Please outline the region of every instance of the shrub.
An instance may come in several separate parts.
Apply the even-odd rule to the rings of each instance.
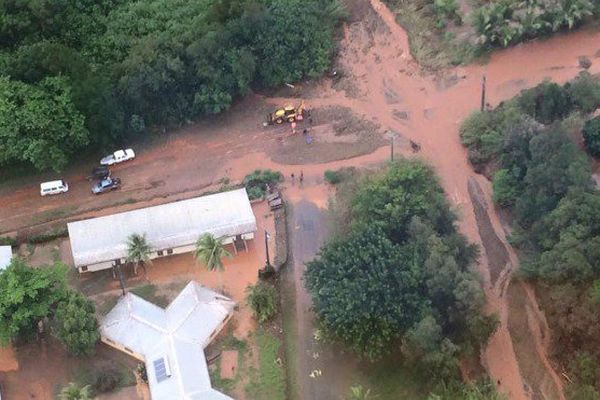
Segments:
[[[255,317],[259,323],[264,323],[274,316],[277,310],[276,302],[277,300],[277,294],[275,289],[271,284],[261,281],[252,286],[248,286],[246,290],[247,295],[246,296],[247,303],[251,308]]]
[[[273,187],[284,178],[281,173],[277,171],[267,170],[260,170],[258,169],[249,174],[243,179],[243,184],[246,189],[251,200],[260,198],[267,192],[267,186]]]
[[[120,384],[121,380],[121,375],[118,370],[112,368],[102,369],[98,375],[95,382],[94,386],[96,390],[100,393],[104,393],[113,391]]]
[[[565,83],[565,88],[574,106],[582,110],[583,112],[588,113],[595,111],[600,105],[600,81],[596,78],[595,78],[587,72],[582,72],[572,81],[566,84]]]
[[[12,247],[16,246],[17,242],[15,238],[9,237],[0,237],[0,245],[3,246],[12,246]]]
[[[586,122],[583,129],[583,135],[586,146],[590,154],[596,157],[600,157],[600,117],[597,117]]]
[[[341,180],[341,176],[339,171],[327,170],[324,173],[324,178],[328,183],[333,185],[337,184],[342,181]]]
[[[501,169],[495,175],[493,181],[493,199],[495,203],[503,207],[508,207],[514,205],[519,191],[518,187],[519,183],[508,169]]]
[[[28,242],[32,244],[38,244],[48,242],[61,237],[66,237],[68,234],[68,230],[66,225],[56,228],[54,228],[36,235],[32,235],[28,237]]]

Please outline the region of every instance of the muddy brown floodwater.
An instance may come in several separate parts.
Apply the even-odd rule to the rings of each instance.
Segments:
[[[491,184],[483,177],[475,174],[467,161],[466,152],[460,143],[458,132],[461,121],[479,107],[482,75],[487,76],[487,101],[494,105],[547,78],[560,82],[572,79],[579,71],[578,56],[586,56],[593,61],[590,72],[600,72],[600,60],[595,56],[600,48],[600,33],[585,31],[557,35],[550,39],[532,42],[494,53],[485,65],[473,65],[446,70],[434,76],[423,71],[410,55],[407,36],[403,29],[395,23],[394,14],[379,0],[357,0],[359,13],[348,18],[336,63],[344,73],[335,83],[326,78],[307,89],[309,107],[321,109],[335,107],[349,110],[356,119],[373,123],[377,128],[370,133],[373,139],[356,146],[348,145],[349,138],[336,138],[331,121],[315,121],[317,140],[309,145],[278,128],[262,128],[261,119],[267,109],[284,101],[296,103],[298,98],[272,99],[254,94],[241,101],[227,114],[188,127],[177,133],[165,135],[158,143],[143,150],[135,161],[115,168],[115,175],[124,178],[123,191],[96,197],[90,195],[84,172],[74,169],[65,174],[73,189],[68,195],[42,200],[37,193],[37,182],[32,180],[15,190],[9,187],[0,189],[0,232],[8,232],[49,220],[58,220],[110,213],[123,207],[136,207],[140,201],[165,202],[175,198],[196,195],[225,176],[237,181],[254,168],[274,168],[288,176],[301,170],[307,178],[302,196],[289,190],[293,202],[307,200],[321,208],[327,205],[328,190],[310,188],[321,183],[324,170],[348,166],[366,166],[388,160],[389,148],[379,146],[388,139],[384,132],[421,146],[418,155],[434,167],[449,199],[459,215],[459,229],[473,242],[484,245],[468,188],[469,178],[480,187],[481,206],[488,213],[487,230],[492,231],[508,253],[509,262],[501,264],[484,250],[478,267],[482,277],[490,311],[499,313],[501,323],[482,355],[482,360],[494,381],[501,382],[498,389],[513,399],[531,399],[528,380],[522,374],[508,327],[509,310],[505,294],[518,261],[509,244],[491,200]],[[529,338],[542,367],[546,369],[552,391],[562,400],[562,382],[547,357],[548,341],[534,331]],[[530,329],[537,330],[546,327],[532,292],[525,291]],[[306,317],[298,331],[311,332],[313,320]],[[398,154],[411,155],[410,146],[397,148]],[[296,283],[298,292],[303,290],[299,277]],[[494,266],[493,279],[489,266]],[[309,400],[309,391],[302,391]]]

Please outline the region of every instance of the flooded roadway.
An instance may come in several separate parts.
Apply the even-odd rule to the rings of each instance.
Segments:
[[[485,178],[474,174],[458,137],[459,123],[479,106],[482,75],[487,77],[488,102],[494,105],[547,78],[560,82],[572,79],[579,71],[578,56],[588,56],[593,62],[589,72],[600,73],[600,60],[594,57],[600,48],[600,33],[582,31],[521,45],[494,53],[486,65],[474,65],[446,71],[443,78],[425,74],[410,56],[405,32],[394,23],[393,14],[378,0],[371,0],[371,6],[361,19],[345,27],[339,62],[343,66],[350,84],[354,86],[352,93],[335,90],[326,79],[310,100],[310,107],[343,106],[366,118],[421,145],[420,157],[433,165],[449,198],[460,216],[460,229],[471,241],[482,244],[467,187],[468,178],[476,179],[485,194],[487,204],[491,205],[491,185]],[[65,214],[94,209],[96,213],[109,213],[115,204],[150,193],[159,197],[194,188],[198,190],[216,182],[223,176],[238,180],[255,168],[274,168],[288,175],[302,168],[309,188],[309,181],[320,185],[324,170],[347,166],[363,166],[386,160],[390,151],[384,148],[366,155],[328,163],[294,166],[274,162],[266,149],[275,139],[257,123],[248,125],[247,121],[257,116],[247,115],[243,123],[223,121],[213,126],[199,125],[193,134],[185,134],[147,151],[137,160],[120,168],[121,175],[139,183],[114,196],[97,198],[83,197],[77,191],[65,197],[48,200],[38,198],[35,183],[18,190],[0,189],[0,232],[6,232],[31,223],[40,212],[69,207]],[[501,325],[486,349],[483,360],[494,380],[503,382],[499,389],[513,399],[529,399],[518,365],[507,326],[507,311],[503,286],[490,287],[488,263],[484,252],[479,267],[484,280],[490,311],[498,312],[501,317]],[[493,207],[489,207],[491,221],[499,238],[510,248]],[[327,191],[316,190],[310,200],[322,208],[326,207]],[[282,99],[264,99],[269,103],[279,103]],[[510,269],[514,270],[518,261],[513,257]],[[560,382],[556,382],[556,391],[560,393]],[[406,115],[405,119],[396,118],[399,113]],[[543,364],[552,369],[547,358]],[[510,271],[504,275],[510,279]]]

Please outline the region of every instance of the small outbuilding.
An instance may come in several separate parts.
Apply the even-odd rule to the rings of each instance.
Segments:
[[[127,255],[127,239],[132,234],[145,234],[148,243],[152,249],[151,259],[163,256],[193,251],[197,240],[203,233],[209,233],[222,240],[226,244],[232,244],[237,252],[237,244],[246,248],[246,241],[254,238],[254,233],[257,229],[256,220],[246,190],[242,189],[219,193],[121,213],[69,223],[68,228],[74,262],[80,272],[108,269],[125,262]]]
[[[10,265],[13,255],[11,246],[0,246],[0,271],[5,269],[8,265]]]
[[[167,308],[163,309],[131,293],[121,297],[117,304],[106,316],[101,323],[100,329],[102,342],[132,356],[145,363],[151,397],[154,400],[233,400],[228,396],[212,388],[204,349],[215,337],[231,317],[235,305],[233,301],[192,280]]]

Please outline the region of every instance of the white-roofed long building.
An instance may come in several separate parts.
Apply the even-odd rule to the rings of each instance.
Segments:
[[[95,271],[106,269],[125,262],[127,255],[127,238],[133,233],[144,234],[153,251],[150,258],[192,251],[199,236],[205,233],[210,233],[219,238],[226,244],[242,241],[253,239],[256,228],[256,220],[245,189],[234,190],[126,212],[90,219],[69,223],[68,228],[74,262],[80,272]]]
[[[100,329],[102,342],[129,354],[145,363],[152,400],[232,400],[231,398],[212,388],[204,349],[219,332],[231,316],[235,305],[233,301],[195,282],[191,281],[167,308],[163,309],[131,293],[127,293],[107,315],[103,320]]]

